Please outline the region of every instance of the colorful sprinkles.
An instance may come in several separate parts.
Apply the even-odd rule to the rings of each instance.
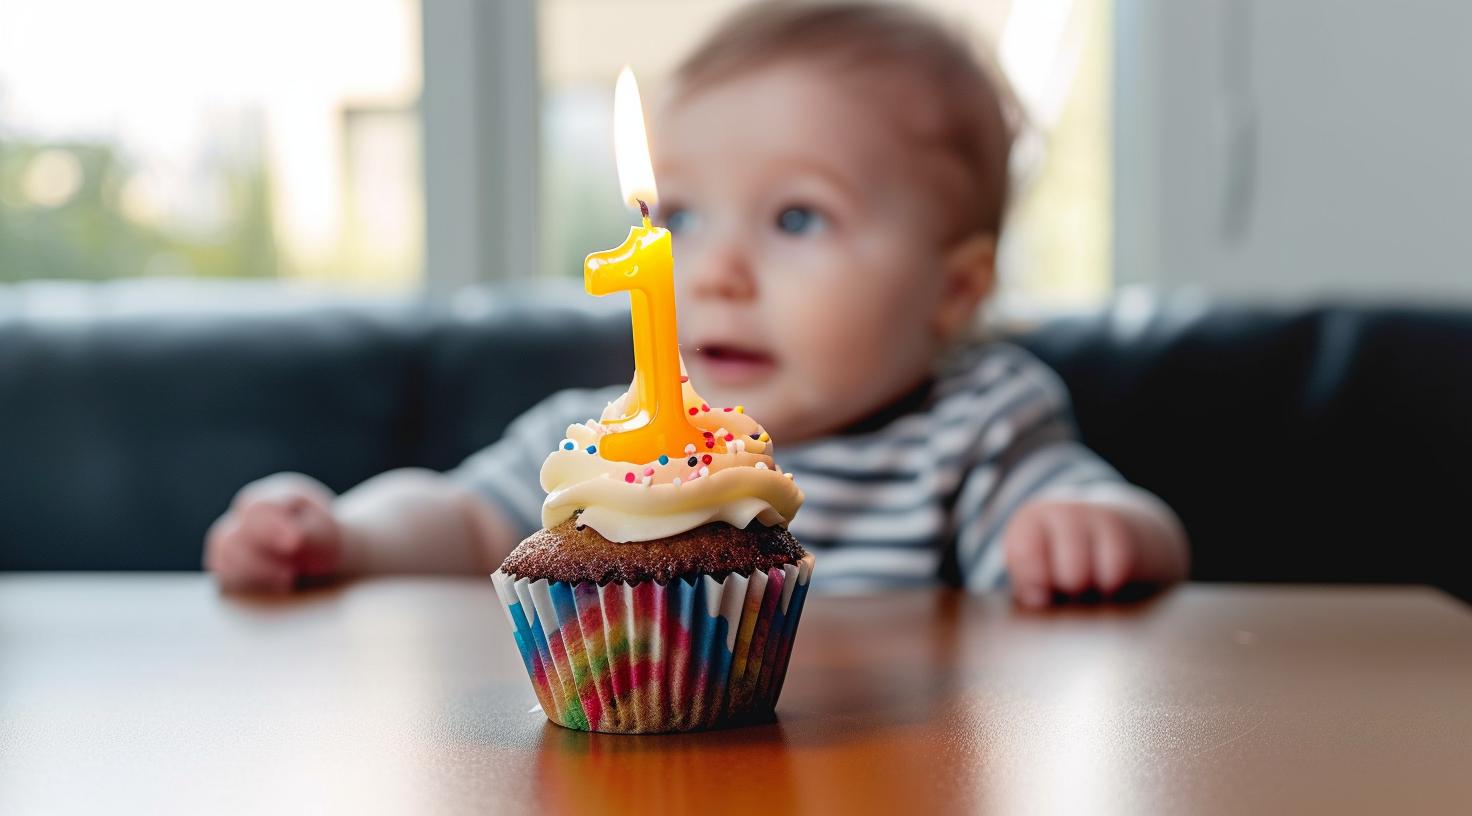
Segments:
[[[684,445],[684,465],[690,469],[680,477],[669,477],[669,484],[676,487],[710,475],[710,469],[715,463],[713,454],[735,456],[748,453],[748,434],[732,432],[723,426],[712,430],[700,430],[705,452],[695,444]],[[623,477],[626,484],[650,487],[658,477],[657,467],[678,464],[679,454],[660,454],[655,461],[625,472]],[[742,463],[738,460],[724,466],[748,464],[759,470],[771,470],[790,479],[792,475],[761,461]],[[580,444],[573,439],[567,438],[557,444],[561,451],[575,451]],[[765,430],[759,427],[756,432],[749,435],[750,440],[768,443],[771,439]],[[691,416],[714,410],[707,402],[687,408]],[[745,413],[743,405],[720,407],[722,413]],[[590,420],[584,424],[592,430],[608,432],[607,428]],[[587,445],[584,449],[590,456],[600,452],[597,443]],[[618,478],[616,472],[599,474],[601,478]],[[681,376],[682,384],[690,379],[686,376]]]

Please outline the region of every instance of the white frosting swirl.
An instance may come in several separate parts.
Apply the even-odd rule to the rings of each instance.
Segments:
[[[619,542],[656,540],[720,520],[742,529],[754,520],[769,526],[788,524],[804,499],[790,475],[780,472],[771,456],[772,442],[764,430],[740,406],[712,407],[703,400],[686,381],[681,390],[689,423],[706,434],[706,447],[669,452],[659,460],[638,465],[606,460],[597,452],[604,435],[633,428],[648,422],[643,413],[623,423],[617,421],[631,413],[633,388],[607,406],[599,420],[568,427],[567,437],[545,461],[541,471],[541,485],[548,493],[542,512],[543,527],[552,528],[580,510],[579,523],[589,526],[609,540]]]

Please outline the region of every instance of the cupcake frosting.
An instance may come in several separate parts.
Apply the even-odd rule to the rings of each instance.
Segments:
[[[740,405],[716,407],[705,402],[683,376],[684,413],[690,424],[702,432],[704,443],[664,453],[654,461],[639,464],[606,460],[598,452],[604,435],[640,426],[648,416],[633,413],[634,387],[608,405],[598,419],[568,427],[567,436],[546,460],[541,471],[541,485],[548,494],[542,510],[542,525],[549,529],[582,511],[577,520],[612,542],[647,541],[672,536],[718,520],[743,529],[754,520],[767,526],[787,526],[803,500],[802,491],[773,462],[771,437]]]

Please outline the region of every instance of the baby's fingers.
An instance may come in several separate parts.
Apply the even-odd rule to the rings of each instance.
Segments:
[[[304,575],[320,576],[333,574],[340,566],[342,548],[341,531],[330,512],[315,505],[303,504],[293,512],[292,520],[299,532],[299,544],[292,554],[295,564]]]
[[[1103,594],[1112,595],[1124,587],[1136,570],[1138,555],[1127,525],[1123,520],[1111,514],[1100,514],[1094,521],[1092,534],[1093,542],[1095,583]]]
[[[280,594],[291,591],[294,581],[294,572],[291,566],[268,551],[248,546],[227,547],[221,552],[220,567],[216,573],[221,588],[228,592],[262,592]]]
[[[227,591],[259,591],[282,592],[289,590],[293,582],[293,572],[288,564],[245,534],[241,518],[232,514],[217,521],[206,537],[205,568],[214,574],[221,588]]]
[[[1081,515],[1068,506],[1054,505],[1048,515],[1051,586],[1068,596],[1077,596],[1091,586],[1094,560],[1090,544],[1090,530]]]
[[[1026,512],[1025,507],[1011,522],[1004,533],[1003,545],[1012,584],[1014,600],[1024,606],[1035,608],[1047,606],[1051,598],[1051,587],[1049,567],[1049,551],[1047,529],[1038,515]]]
[[[304,530],[285,507],[275,502],[259,501],[247,504],[238,511],[241,536],[255,548],[265,549],[278,556],[287,557],[295,555],[306,543]]]

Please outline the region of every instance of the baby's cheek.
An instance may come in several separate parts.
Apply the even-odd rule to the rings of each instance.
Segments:
[[[788,344],[803,380],[795,388],[809,398],[808,402],[829,406],[838,403],[852,410],[855,419],[875,407],[868,405],[886,393],[892,356],[896,351],[895,340],[886,326],[884,310],[873,300],[857,296],[841,287],[830,292],[823,300],[784,321],[792,333]]]

